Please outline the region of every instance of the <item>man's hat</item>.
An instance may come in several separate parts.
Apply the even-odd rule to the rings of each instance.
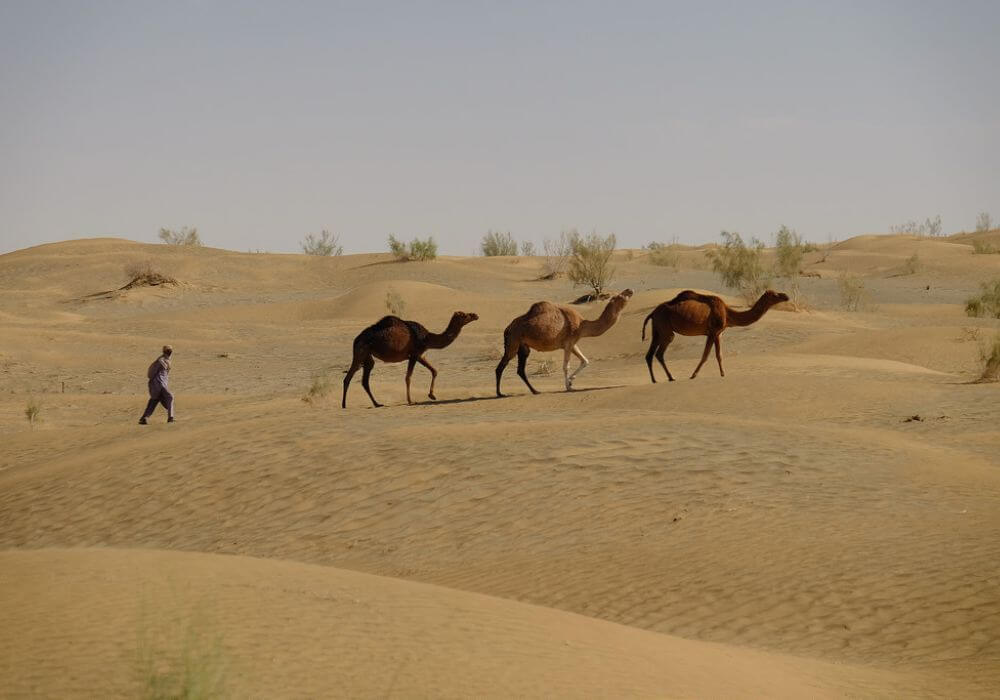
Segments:
[[[172,346],[168,344],[163,346],[162,351],[165,354],[172,353]]]

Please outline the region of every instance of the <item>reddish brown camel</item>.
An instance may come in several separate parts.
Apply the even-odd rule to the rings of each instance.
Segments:
[[[721,376],[725,376],[722,365],[720,335],[729,326],[748,326],[759,320],[773,305],[790,300],[786,294],[768,289],[749,310],[736,310],[728,306],[717,296],[700,294],[691,290],[685,290],[672,299],[657,306],[646,318],[643,325],[642,338],[645,339],[646,324],[652,319],[651,343],[646,354],[646,360],[652,382],[656,383],[652,363],[654,354],[668,376],[669,381],[675,381],[664,362],[664,354],[676,333],[688,336],[708,336],[701,360],[690,377],[694,379],[707,359],[710,349],[714,345]]]
[[[374,358],[390,363],[409,361],[405,378],[408,405],[412,403],[410,396],[410,382],[414,367],[418,362],[430,370],[432,377],[428,398],[435,400],[434,387],[437,371],[423,356],[427,350],[445,348],[455,340],[464,326],[479,319],[477,314],[458,311],[454,313],[447,328],[440,334],[432,333],[419,323],[403,320],[395,316],[387,316],[361,332],[354,340],[352,364],[345,374],[342,408],[346,408],[347,391],[353,376],[359,367],[363,368],[362,385],[375,407],[383,406],[373,397],[369,383],[370,374],[374,364]]]
[[[566,390],[571,391],[574,377],[590,363],[576,345],[581,337],[601,336],[617,322],[620,313],[633,293],[630,288],[611,298],[598,320],[584,320],[576,310],[544,301],[534,303],[527,313],[515,318],[504,331],[504,354],[496,369],[496,394],[501,397],[500,385],[502,374],[509,361],[516,355],[518,359],[517,373],[534,395],[539,393],[530,383],[525,373],[526,361],[532,349],[544,352],[562,349],[564,353],[564,374]],[[576,355],[581,363],[573,373],[569,373],[570,355]]]

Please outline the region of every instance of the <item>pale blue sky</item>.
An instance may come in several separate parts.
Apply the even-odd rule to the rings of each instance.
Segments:
[[[303,235],[324,228],[339,232],[348,252],[383,251],[389,232],[404,238],[434,234],[443,253],[470,254],[490,227],[539,242],[566,228],[615,232],[624,247],[655,240],[710,241],[724,228],[766,238],[783,223],[816,241],[880,231],[906,220],[941,215],[946,232],[973,228],[978,211],[1000,212],[1000,2],[526,2],[40,2],[0,0],[0,252],[61,239],[109,235],[154,242],[159,227],[197,226],[209,246],[295,252]]]

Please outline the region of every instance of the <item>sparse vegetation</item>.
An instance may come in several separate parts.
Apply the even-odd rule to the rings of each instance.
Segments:
[[[29,397],[25,409],[24,414],[32,430],[38,421],[39,422],[42,409],[41,403],[34,397]]]
[[[915,221],[911,220],[899,225],[890,227],[890,232],[897,234],[909,234],[923,236],[940,236],[942,231],[941,217],[938,215],[932,219],[928,217],[923,224],[919,224]]]
[[[536,362],[531,373],[536,376],[547,376],[553,373],[554,367],[554,363],[548,359],[543,359]]]
[[[408,244],[396,239],[394,235],[390,235],[388,241],[390,252],[400,261],[422,261],[435,259],[437,255],[437,246],[432,236],[424,240],[415,238]]]
[[[771,285],[771,276],[762,263],[763,243],[754,237],[748,247],[739,234],[722,231],[723,245],[706,253],[714,272],[719,275],[723,283],[731,289],[738,290],[748,303],[752,303]]]
[[[805,250],[800,235],[783,225],[776,234],[775,241],[776,255],[775,266],[775,272],[778,277],[793,279],[799,275]]]
[[[324,228],[318,236],[314,234],[308,234],[304,240],[300,242],[301,247],[304,253],[308,255],[323,256],[340,256],[343,252],[343,247],[339,243],[339,234],[333,234]]]
[[[860,311],[868,305],[868,294],[863,280],[855,275],[845,273],[840,276],[838,283],[842,306],[848,311]]]
[[[972,297],[967,300],[965,309],[967,316],[978,317],[984,317],[1000,318],[1000,277],[990,282],[985,282],[981,284],[981,294],[977,297]]]
[[[504,233],[490,230],[483,238],[481,242],[481,251],[483,256],[512,256],[517,255],[518,249],[517,243],[509,232]]]
[[[1000,254],[1000,248],[984,241],[976,240],[972,241],[973,254]]]
[[[311,384],[307,392],[301,399],[305,402],[312,405],[328,395],[333,387],[333,380],[327,372],[323,371],[313,374]]]
[[[981,375],[978,381],[985,382],[993,382],[1000,381],[1000,333],[996,333],[993,337],[991,341],[981,343],[979,349],[979,354],[981,365]]]
[[[528,257],[536,255],[535,244],[531,241],[525,240],[521,242],[521,254]]]
[[[572,250],[572,241],[579,236],[575,229],[561,232],[558,239],[544,239],[543,246],[545,258],[543,279],[554,279],[560,276],[565,272]]]
[[[177,231],[165,228],[159,230],[158,237],[165,243],[171,245],[196,246],[202,246],[203,244],[195,227],[186,227],[186,226]]]
[[[907,258],[903,265],[902,272],[903,275],[913,275],[921,269],[922,265],[917,252],[914,252],[911,256]]]
[[[817,244],[810,242],[803,242],[802,249],[803,253],[819,252],[820,248]]]
[[[679,266],[680,258],[676,236],[669,245],[657,242],[651,242],[645,247],[649,251],[647,258],[648,262],[654,265],[672,268],[676,270]]]
[[[142,697],[152,700],[213,700],[227,697],[231,694],[227,688],[227,664],[223,649],[221,634],[210,634],[205,612],[199,606],[187,615],[187,619],[181,624],[176,615],[153,626],[144,611],[139,624],[135,657],[137,678],[142,691]],[[179,624],[186,625],[182,631]]]
[[[609,264],[616,245],[616,235],[601,236],[595,232],[585,237],[577,235],[570,240],[571,252],[567,274],[569,278],[575,285],[590,287],[596,296],[600,296],[614,277],[614,268]]]
[[[389,288],[386,293],[385,302],[386,309],[391,315],[402,316],[406,308],[406,303],[402,296],[393,288]]]
[[[987,212],[982,212],[978,214],[975,232],[980,233],[986,232],[992,230],[993,226],[991,215]]]

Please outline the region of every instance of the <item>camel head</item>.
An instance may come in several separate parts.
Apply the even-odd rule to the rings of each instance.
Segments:
[[[451,324],[455,324],[459,327],[466,325],[479,319],[479,316],[475,313],[457,311],[452,315]]]
[[[629,289],[625,289],[610,300],[609,304],[612,304],[616,310],[620,311],[627,303],[633,295],[633,290]]]
[[[761,299],[768,307],[770,307],[780,303],[789,301],[789,297],[787,294],[768,289],[762,294]]]

